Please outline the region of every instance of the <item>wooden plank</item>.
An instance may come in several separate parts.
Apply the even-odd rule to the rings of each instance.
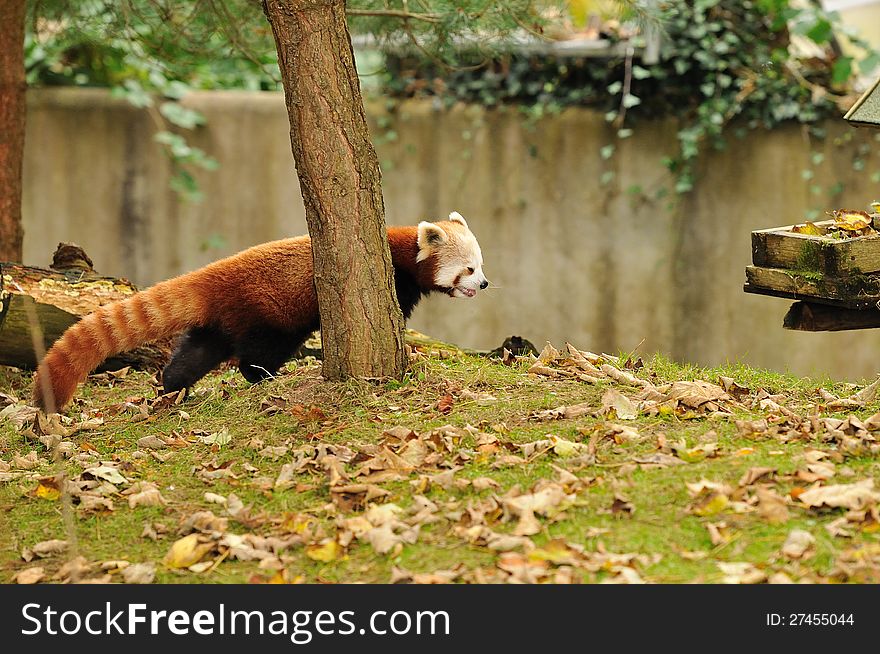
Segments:
[[[871,235],[848,240],[845,248],[840,248],[837,264],[840,271],[859,271],[863,273],[871,273],[880,271],[880,235]]]
[[[867,329],[880,327],[880,309],[875,308],[864,310],[860,310],[829,306],[817,303],[801,301],[793,304],[784,318],[783,325],[784,329],[814,332],[825,331],[843,331],[861,329]]]
[[[824,276],[815,276],[801,274],[791,270],[753,266],[746,266],[747,285],[743,288],[748,292],[798,299],[816,300],[828,304],[835,304],[855,309],[869,308],[880,300],[880,276],[859,276],[841,279]]]
[[[849,302],[819,297],[805,296],[800,294],[763,288],[746,283],[743,286],[743,291],[747,293],[752,294],[791,300],[808,300],[812,302],[825,304],[829,306],[856,309],[871,306],[867,303]]]
[[[836,240],[791,232],[791,225],[752,232],[752,256],[754,265],[769,268],[783,268],[795,270],[815,272],[836,277],[841,277],[850,274],[880,272],[880,235],[872,235]],[[814,224],[818,227],[828,227],[833,225],[835,221],[821,221]]]

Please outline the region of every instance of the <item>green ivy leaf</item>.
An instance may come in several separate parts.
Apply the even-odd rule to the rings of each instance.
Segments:
[[[641,104],[641,99],[633,94],[627,94],[623,99],[623,106],[628,109]]]
[[[161,104],[159,108],[162,115],[173,124],[185,129],[192,129],[205,123],[204,117],[198,112],[183,106],[176,102],[169,101]]]
[[[831,24],[827,19],[820,19],[805,32],[805,34],[808,38],[820,45],[828,43],[833,37],[833,32]]]
[[[835,84],[843,84],[852,76],[852,68],[853,58],[845,56],[837,59],[832,66],[832,82]]]

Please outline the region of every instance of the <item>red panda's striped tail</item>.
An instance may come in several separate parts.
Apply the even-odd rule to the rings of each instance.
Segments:
[[[108,357],[146,343],[172,335],[190,327],[200,325],[206,313],[206,308],[197,293],[187,293],[187,276],[158,284],[129,298],[106,305],[86,316],[66,330],[60,339],[55,342],[41,362],[34,378],[33,403],[45,411],[60,411],[72,398],[78,385],[94,369]]]

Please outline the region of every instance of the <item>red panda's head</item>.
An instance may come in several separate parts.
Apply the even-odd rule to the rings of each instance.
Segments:
[[[462,216],[457,212],[452,212],[449,216],[449,220],[435,223],[421,222],[418,226],[418,243],[419,251],[417,261],[421,262],[432,258],[434,275],[434,286],[448,293],[452,297],[474,297],[479,289],[487,288],[489,283],[482,271],[483,260],[479,244]]]

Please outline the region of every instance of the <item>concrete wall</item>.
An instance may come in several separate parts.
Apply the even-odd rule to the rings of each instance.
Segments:
[[[648,197],[669,182],[660,159],[675,148],[675,126],[670,123],[642,124],[607,162],[598,152],[613,136],[599,114],[575,109],[531,125],[514,112],[487,112],[475,107],[437,112],[430,102],[407,102],[392,116],[393,141],[387,127],[373,127],[383,170],[388,222],[401,224],[442,217],[455,208],[466,216],[483,246],[486,273],[498,287],[473,300],[427,299],[416,311],[411,326],[469,347],[495,348],[507,334],[520,334],[538,343],[570,341],[583,348],[610,351],[634,349],[644,338],[641,352],[664,351],[678,360],[707,364],[739,360],[772,369],[856,379],[880,372],[880,331],[827,334],[791,333],[780,328],[788,301],[743,294],[744,266],[750,262],[750,230],[798,221],[808,208],[861,208],[880,196],[880,189],[851,168],[857,144],[879,148],[872,131],[853,130],[839,122],[827,125],[832,138],[813,144],[798,126],[754,134],[704,158],[696,190],[673,211]],[[168,188],[169,163],[151,138],[155,128],[148,115],[95,90],[40,90],[30,92],[25,171],[25,261],[44,266],[58,240],[82,244],[102,273],[128,277],[142,285],[186,271],[258,242],[305,232],[303,210],[289,145],[285,108],[281,95],[253,93],[197,93],[187,99],[209,119],[191,140],[220,161],[220,170],[198,175],[206,198],[199,204],[182,204]],[[843,181],[844,194],[834,200],[810,192],[810,184],[830,185]],[[814,150],[826,155],[811,183],[801,178]],[[867,171],[880,169],[879,153],[867,154]],[[206,248],[213,234],[225,238],[225,248]],[[609,186],[599,183],[605,172],[617,173]],[[374,106],[369,113],[374,120],[382,111]]]

